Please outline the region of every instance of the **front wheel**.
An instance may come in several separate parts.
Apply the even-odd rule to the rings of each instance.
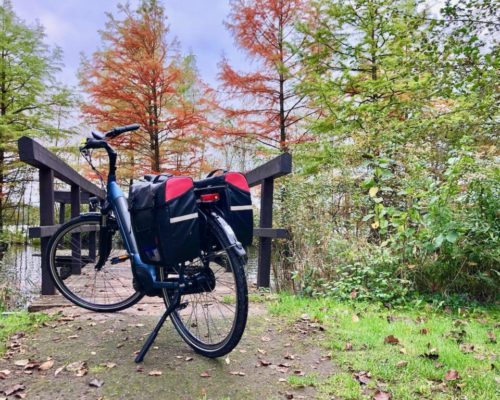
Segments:
[[[53,282],[61,293],[69,300],[78,306],[97,312],[113,312],[125,309],[136,303],[142,298],[143,294],[134,289],[132,270],[116,222],[113,218],[109,218],[105,229],[101,224],[102,216],[97,214],[90,214],[77,217],[62,225],[49,241],[48,250],[45,256]],[[113,258],[124,261],[116,263],[110,262]],[[101,245],[104,240],[105,246]]]
[[[198,353],[210,358],[221,357],[232,351],[238,344],[242,336],[246,325],[248,310],[248,296],[246,279],[244,269],[244,261],[229,244],[224,232],[220,227],[213,225],[206,240],[212,242],[206,248],[201,257],[184,267],[184,275],[188,280],[190,276],[203,274],[209,282],[205,291],[198,293],[183,295],[180,300],[180,307],[171,314],[171,319],[176,329],[185,342]],[[163,297],[167,307],[174,301],[175,293],[163,289]],[[171,271],[161,268],[159,272],[162,280],[168,279],[167,272],[176,274],[180,271]]]

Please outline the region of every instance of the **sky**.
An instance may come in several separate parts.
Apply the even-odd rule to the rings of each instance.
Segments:
[[[60,81],[68,85],[78,86],[78,80],[76,76],[82,53],[89,56],[100,46],[99,30],[104,28],[107,11],[116,14],[118,4],[125,1],[113,0],[11,0],[16,14],[28,24],[33,24],[38,20],[45,28],[47,44],[62,47],[64,67],[58,77]],[[223,24],[224,20],[229,12],[229,0],[163,0],[172,36],[177,37],[184,52],[191,52],[197,57],[197,65],[203,80],[211,85],[216,86],[217,65],[224,53],[237,69],[244,69],[247,62],[243,53],[235,47],[232,37]],[[140,0],[128,0],[133,8]]]

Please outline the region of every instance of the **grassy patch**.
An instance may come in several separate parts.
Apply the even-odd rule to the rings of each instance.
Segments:
[[[288,378],[288,384],[295,388],[300,388],[308,386],[315,386],[319,383],[317,374],[309,374],[311,375],[300,376],[294,375],[290,375]]]
[[[21,312],[0,314],[0,356],[6,351],[6,344],[10,336],[20,331],[27,332],[32,331],[42,323],[50,319],[48,315],[41,313],[30,313],[23,311]]]
[[[346,304],[327,299],[308,299],[289,296],[283,296],[270,306],[270,312],[284,316],[292,323],[304,314],[314,320],[322,323],[328,336],[326,344],[331,351],[332,360],[342,371],[317,385],[321,393],[347,399],[360,399],[372,396],[376,388],[391,392],[394,399],[413,399],[417,398],[448,399],[458,398],[485,399],[496,398],[500,393],[500,365],[497,360],[500,348],[495,338],[500,339],[500,309],[477,309],[465,314],[437,312],[423,307],[417,310],[390,310],[367,304]],[[361,385],[356,377],[362,370],[369,373],[368,383]],[[451,380],[445,378],[449,370],[457,370],[459,379]]]

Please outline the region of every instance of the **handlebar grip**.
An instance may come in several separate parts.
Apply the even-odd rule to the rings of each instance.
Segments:
[[[136,130],[140,128],[140,124],[132,124],[124,126],[115,128],[105,133],[107,134],[104,135],[108,138],[113,138],[123,133]]]
[[[87,140],[84,146],[80,147],[80,151],[82,151],[90,149],[96,149],[103,148],[106,146],[106,142],[103,140],[99,140],[92,138],[87,138]]]

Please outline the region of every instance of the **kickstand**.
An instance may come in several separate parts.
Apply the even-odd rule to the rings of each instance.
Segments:
[[[140,351],[135,358],[135,362],[138,363],[142,362],[145,356],[149,350],[160,330],[163,325],[170,314],[178,308],[180,300],[180,294],[178,290],[175,297],[170,305],[160,319],[154,329],[148,337],[146,341]]]

